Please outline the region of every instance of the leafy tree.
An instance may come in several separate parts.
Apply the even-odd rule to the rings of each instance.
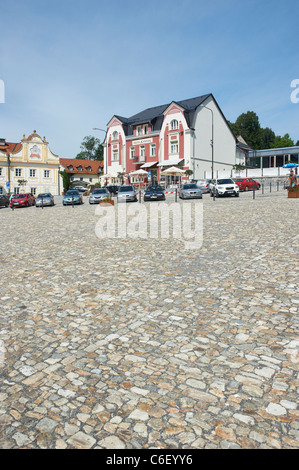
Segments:
[[[261,129],[258,117],[254,111],[249,111],[246,113],[244,113],[239,116],[234,124],[230,124],[235,135],[242,135],[242,136],[250,147],[254,149],[260,148],[262,139],[261,133]]]
[[[267,127],[268,128],[261,129],[261,148],[264,149],[269,149],[273,143],[275,139],[275,134],[271,129]]]
[[[80,145],[81,151],[81,152],[77,154],[76,159],[100,160],[103,160],[103,146],[100,141],[100,140],[92,136],[86,136],[83,140],[81,146]]]
[[[70,181],[71,175],[64,170],[63,171],[59,171],[59,175],[60,174],[62,178],[64,191],[67,191],[69,189],[70,185]]]
[[[294,142],[293,141],[290,137],[289,134],[285,134],[283,137],[279,136],[276,136],[271,146],[271,148],[279,148],[288,147],[292,147],[294,146]]]

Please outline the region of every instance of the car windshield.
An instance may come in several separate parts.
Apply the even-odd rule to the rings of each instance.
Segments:
[[[106,195],[107,191],[104,189],[96,189],[98,190],[94,190],[92,194],[103,194],[105,193]]]
[[[218,179],[217,182],[217,184],[233,184],[233,183],[232,179]]]
[[[41,193],[43,194],[39,194],[38,197],[39,198],[43,198],[50,197],[52,196],[48,193]]]
[[[119,188],[119,192],[124,192],[133,191],[133,186],[123,186]]]
[[[157,185],[158,186],[149,186],[147,190],[148,191],[163,191],[161,186]]]
[[[77,195],[80,193],[76,190],[69,190],[68,192],[67,190],[66,196],[70,196]]]
[[[242,182],[244,180],[242,179],[237,179],[236,182]]]
[[[26,194],[20,194],[18,195],[14,195],[13,198],[16,199],[22,199],[26,198]]]
[[[197,189],[197,188],[196,184],[185,184],[184,186],[183,184],[183,189]]]

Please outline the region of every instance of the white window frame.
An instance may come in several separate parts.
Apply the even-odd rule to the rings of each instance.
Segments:
[[[44,170],[44,178],[50,178],[50,170]]]
[[[150,147],[150,155],[151,157],[155,157],[156,155],[156,144],[151,144]]]
[[[30,188],[30,192],[34,197],[36,194],[36,188],[34,187],[32,188]]]
[[[142,145],[140,147],[140,158],[145,158],[145,147],[146,146]]]
[[[137,126],[136,130],[136,134],[139,136],[143,135],[143,130],[142,126]]]
[[[131,147],[130,148],[130,159],[135,159],[135,147],[133,146]]]
[[[111,161],[114,162],[115,162],[119,160],[119,154],[118,149],[112,149]]]
[[[29,177],[31,178],[35,178],[36,176],[36,169],[29,169]]]
[[[178,154],[179,152],[179,145],[178,140],[171,140],[170,143],[170,153],[171,155]]]
[[[20,168],[15,168],[15,176],[20,177],[22,176],[22,169]]]
[[[179,128],[179,124],[178,120],[174,119],[173,119],[170,124],[170,129],[173,130],[177,130]]]
[[[118,135],[119,135],[117,131],[114,131],[112,134],[112,140],[118,140]]]
[[[3,170],[2,172],[3,168],[1,166],[0,169],[0,176],[3,176]]]

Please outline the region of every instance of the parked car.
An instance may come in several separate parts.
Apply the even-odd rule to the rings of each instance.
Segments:
[[[106,186],[106,187],[110,194],[114,194],[116,195],[118,193],[119,187],[116,185],[110,185]]]
[[[40,195],[39,193],[35,201],[35,203],[36,207],[49,206],[54,206],[54,198],[52,194],[50,193],[41,193]]]
[[[210,191],[210,184],[212,180],[210,179],[205,179],[201,180],[197,180],[196,183],[197,187],[201,190],[203,194],[205,193],[209,193]]]
[[[189,184],[185,184],[180,188],[179,193],[179,197],[182,199],[188,199],[195,198],[202,199],[202,192],[200,188],[194,183],[187,183]]]
[[[26,207],[30,206],[35,205],[35,197],[30,193],[24,193],[20,194],[17,194],[13,195],[10,201],[10,207]]]
[[[76,186],[71,189],[76,190],[83,193],[87,191],[87,188],[84,186]]]
[[[256,181],[251,178],[238,178],[240,179],[236,179],[235,182],[239,187],[240,191],[246,191],[255,189],[258,190],[260,189],[261,185],[260,183]]]
[[[67,191],[63,198],[63,205],[82,204],[83,204],[83,196],[78,192],[80,191],[72,189]]]
[[[91,194],[89,198],[89,204],[96,204],[100,201],[106,198],[106,197],[110,197],[110,194],[106,188],[96,188]]]
[[[135,189],[132,185],[123,185],[125,186],[120,186],[117,195],[117,201],[120,202],[132,201],[136,202],[137,200],[137,195]]]
[[[3,206],[8,207],[9,205],[9,197],[5,194],[0,194],[0,206]]]
[[[210,187],[211,191],[210,193],[211,197],[215,195],[216,197],[225,196],[232,196],[239,197],[239,186],[233,182],[234,181],[230,178],[225,178],[227,179],[218,179],[214,180],[210,183]]]
[[[157,200],[165,200],[165,194],[161,186],[159,185],[152,185],[154,186],[150,186],[145,190],[144,197],[144,201]]]

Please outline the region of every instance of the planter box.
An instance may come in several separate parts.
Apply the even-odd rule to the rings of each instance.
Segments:
[[[296,185],[295,187],[288,190],[288,198],[299,198],[299,185]]]
[[[110,206],[114,206],[114,201],[112,200],[110,201],[100,201],[99,203],[100,205],[105,207],[106,205],[106,207]]]

